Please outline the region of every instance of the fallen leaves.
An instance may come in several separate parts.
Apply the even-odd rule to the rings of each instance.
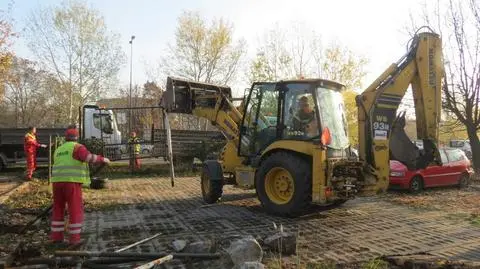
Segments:
[[[480,214],[480,192],[473,189],[461,190],[453,188],[442,188],[440,189],[434,189],[426,190],[419,194],[413,195],[405,193],[391,193],[385,197],[387,201],[415,208],[431,209],[440,210],[449,213],[466,213],[470,215],[473,214]]]
[[[35,179],[27,183],[30,185],[24,190],[16,193],[9,197],[5,202],[6,206],[11,209],[39,209],[44,208],[48,206],[52,203],[52,197],[51,192],[49,189],[48,181]]]

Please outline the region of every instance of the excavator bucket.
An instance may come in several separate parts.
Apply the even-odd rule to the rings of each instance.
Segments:
[[[230,87],[194,81],[172,77],[167,77],[166,89],[159,104],[168,112],[175,113],[182,113],[191,114],[192,110],[198,107],[215,107],[219,94],[224,95],[230,100],[232,96],[231,88]]]
[[[405,165],[406,165],[409,170],[425,169],[429,164],[435,160],[435,153],[436,147],[434,143],[428,139],[423,140],[423,149],[419,149],[410,139],[407,135],[404,129],[406,124],[405,112],[399,114],[393,122],[391,135],[389,149],[390,147],[390,159],[399,161]]]

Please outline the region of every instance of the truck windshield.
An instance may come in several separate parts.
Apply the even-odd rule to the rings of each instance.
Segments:
[[[101,130],[103,133],[108,134],[112,134],[113,132],[112,119],[110,115],[108,114],[95,114],[94,113],[93,118],[94,127]]]
[[[331,142],[328,146],[335,149],[344,149],[348,147],[349,143],[347,127],[347,123],[345,115],[345,109],[344,105],[343,98],[340,92],[330,89],[321,87],[317,87],[317,96],[319,112],[321,123],[323,129],[328,127],[331,135]]]

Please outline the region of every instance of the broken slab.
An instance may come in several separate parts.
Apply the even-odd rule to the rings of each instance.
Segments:
[[[173,248],[176,252],[180,252],[185,249],[185,248],[187,245],[187,241],[185,240],[176,240],[172,242]]]
[[[262,263],[258,262],[246,262],[239,266],[239,269],[264,269],[265,267]]]
[[[206,240],[204,241],[199,241],[188,244],[184,249],[185,252],[194,253],[207,253],[214,252],[214,245],[212,241],[210,240]]]
[[[472,261],[455,260],[453,261],[447,259],[432,255],[426,254],[414,254],[410,255],[389,256],[382,258],[391,264],[400,268],[421,268],[432,269],[455,268],[459,268],[480,269],[480,262]]]
[[[283,254],[287,255],[291,255],[296,253],[296,246],[297,244],[296,239],[297,239],[295,235],[291,233],[283,232],[280,232],[268,237],[264,240],[264,244],[272,250],[276,252],[280,252]]]
[[[228,253],[234,265],[238,268],[247,262],[254,262],[261,263],[263,256],[263,251],[260,245],[255,238],[249,236],[244,238],[238,239],[232,242],[227,250],[227,254]]]

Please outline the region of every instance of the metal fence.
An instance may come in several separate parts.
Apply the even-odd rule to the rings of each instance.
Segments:
[[[103,131],[97,133],[100,135],[99,139],[92,139],[89,141],[82,141],[86,144],[91,143],[90,148],[99,148],[97,153],[101,153],[113,161],[140,159],[151,158],[159,159],[163,161],[167,161],[167,154],[166,131],[164,127],[162,109],[159,107],[125,107],[123,108],[107,108],[113,112],[113,118],[105,117],[102,116],[105,110],[99,108],[94,114],[100,115],[98,119],[94,119],[94,125]],[[216,130],[207,122],[190,115],[186,115],[172,114],[169,120],[172,130],[171,134],[172,138],[173,160],[174,164],[179,163],[193,163],[194,157],[202,161],[208,158],[213,158],[225,144],[225,139],[223,135],[220,131]],[[131,131],[135,131],[138,142],[131,142]],[[140,147],[139,154],[135,154],[134,146],[138,144]]]

